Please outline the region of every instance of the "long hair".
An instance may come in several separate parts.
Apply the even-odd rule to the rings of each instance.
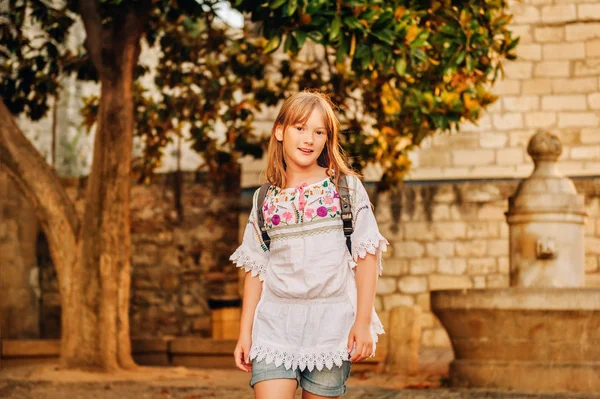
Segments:
[[[327,141],[317,160],[318,165],[327,169],[327,173],[333,180],[337,187],[340,174],[349,175],[358,175],[349,167],[339,139],[340,129],[340,123],[333,110],[334,106],[328,96],[317,91],[303,91],[295,94],[286,99],[281,108],[274,123],[268,148],[268,163],[266,171],[266,179],[269,184],[282,188],[286,188],[287,182],[285,170],[286,166],[283,151],[283,142],[278,141],[275,134],[277,129],[281,128],[285,138],[285,132],[288,127],[297,123],[305,123],[316,108],[322,116],[327,132]]]

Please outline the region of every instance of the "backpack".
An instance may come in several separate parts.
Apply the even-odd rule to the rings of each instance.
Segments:
[[[342,211],[341,215],[343,226],[344,235],[346,238],[346,244],[351,255],[352,254],[351,239],[351,235],[353,232],[353,218],[347,179],[345,175],[341,175],[339,180],[338,191],[340,198]],[[263,205],[267,191],[270,187],[270,183],[266,183],[261,186],[258,194],[256,207],[257,209],[257,220],[261,233],[262,239],[268,250],[270,247],[270,239],[264,225]]]

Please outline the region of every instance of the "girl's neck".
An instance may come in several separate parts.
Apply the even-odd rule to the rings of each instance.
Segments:
[[[288,168],[286,171],[286,188],[296,187],[301,185],[304,183],[312,183],[324,179],[328,177],[327,170],[328,169],[315,165],[315,167],[308,170],[295,170]]]

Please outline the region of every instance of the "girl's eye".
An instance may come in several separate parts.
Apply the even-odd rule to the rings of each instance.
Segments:
[[[301,126],[297,126],[296,128],[299,132],[300,131],[303,129]]]
[[[319,131],[315,132],[319,135],[321,135],[325,133],[322,131]]]

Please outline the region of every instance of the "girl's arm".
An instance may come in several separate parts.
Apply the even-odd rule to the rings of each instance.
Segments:
[[[372,254],[368,254],[363,258],[358,258],[355,277],[357,289],[357,310],[355,322],[350,332],[348,340],[348,352],[351,352],[356,341],[356,351],[349,361],[357,362],[369,357],[373,351],[373,341],[370,328],[372,313],[376,291],[376,287],[378,278],[378,265],[377,256]]]
[[[251,336],[254,314],[262,292],[262,285],[263,285],[258,276],[253,277],[247,274],[245,277],[244,286],[244,290],[242,306],[242,310],[240,324],[240,336]]]
[[[261,296],[263,283],[258,276],[253,276],[248,272],[245,277],[241,316],[240,323],[240,331],[234,354],[236,365],[240,370],[248,372],[252,370],[252,366],[249,358],[252,339],[252,331],[254,315],[257,305]]]

